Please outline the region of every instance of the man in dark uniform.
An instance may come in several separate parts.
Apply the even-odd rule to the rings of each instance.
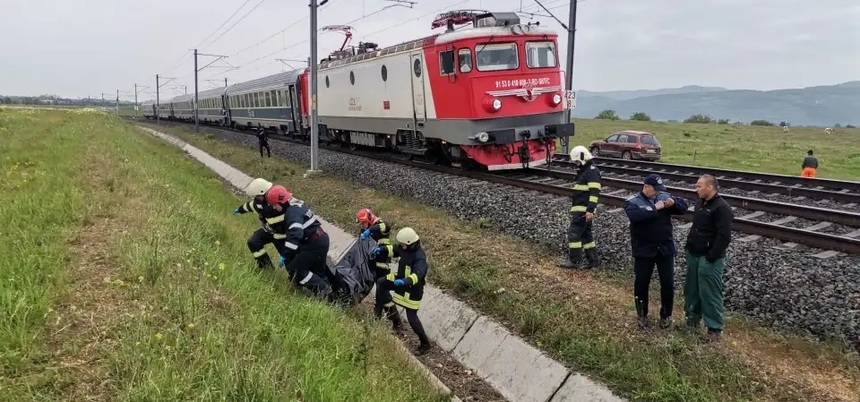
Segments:
[[[638,324],[642,329],[649,326],[648,313],[649,285],[656,265],[660,281],[661,298],[660,321],[660,328],[668,328],[671,324],[674,296],[674,259],[676,252],[673,233],[672,215],[680,215],[685,213],[688,207],[686,200],[681,197],[673,197],[667,191],[660,176],[656,174],[650,174],[645,178],[642,191],[636,195],[627,200],[625,211],[630,221],[632,255],[634,259],[634,302],[638,318]]]
[[[268,141],[268,135],[262,127],[258,127],[258,130],[256,134],[259,144],[259,149],[262,159],[263,157],[263,149],[265,148],[268,157],[271,157],[270,147]]]
[[[574,187],[574,193],[571,198],[572,204],[570,210],[571,220],[567,234],[569,251],[568,257],[563,259],[559,265],[563,268],[593,268],[599,266],[600,262],[593,235],[593,222],[594,214],[598,204],[601,187],[601,174],[593,162],[591,153],[584,146],[576,146],[571,150],[570,157],[573,162],[579,166]],[[588,263],[582,267],[583,250]]]
[[[726,252],[730,243],[733,214],[731,207],[718,193],[718,181],[713,175],[705,174],[700,177],[696,184],[696,191],[700,199],[696,205],[692,224],[686,242],[686,256],[687,272],[684,285],[686,320],[689,328],[698,328],[700,320],[704,319],[709,341],[719,341],[724,319],[723,280]]]
[[[315,296],[322,299],[327,298],[331,292],[331,285],[327,282],[328,272],[326,260],[330,242],[328,234],[322,229],[321,224],[313,212],[303,202],[292,197],[291,193],[283,187],[275,185],[266,194],[267,202],[276,210],[284,213],[284,220],[273,227],[277,232],[287,234],[284,243],[284,251],[281,256],[280,266],[285,266],[291,281],[295,282],[307,289]]]
[[[420,355],[430,351],[431,345],[417,313],[420,307],[427,275],[429,268],[424,250],[422,249],[418,235],[412,228],[407,227],[400,230],[396,237],[399,247],[394,247],[394,255],[400,257],[397,271],[378,279],[376,283],[376,296],[374,312],[377,318],[381,317],[383,311],[389,303],[393,303],[404,308],[411,328],[419,338],[420,344],[414,353]],[[395,306],[387,311],[387,317],[392,323],[395,328],[400,327],[400,319]],[[377,255],[388,256],[388,247],[377,247],[373,253]],[[390,292],[394,291],[393,298]]]
[[[808,150],[807,154],[804,158],[802,162],[802,169],[801,176],[809,178],[815,178],[818,166],[818,162],[817,158],[813,154],[813,150]]]
[[[247,245],[255,260],[259,268],[271,268],[273,265],[265,249],[266,244],[272,243],[281,255],[283,252],[283,245],[282,240],[286,240],[286,235],[281,233],[275,233],[268,221],[283,221],[283,213],[277,211],[267,204],[265,196],[266,192],[272,187],[272,183],[260,178],[256,178],[249,183],[243,191],[254,199],[233,210],[233,214],[243,214],[252,212],[256,212],[263,226],[254,232],[247,240]]]

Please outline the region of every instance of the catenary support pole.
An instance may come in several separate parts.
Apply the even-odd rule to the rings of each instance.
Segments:
[[[116,93],[116,107],[115,105],[116,115],[119,116],[119,91],[117,88]]]
[[[137,84],[135,82],[134,87],[134,99],[135,116],[139,116],[138,94],[137,88]]]
[[[575,40],[576,22],[577,0],[571,0],[570,4],[568,30],[568,50],[566,64],[566,84],[565,82],[566,94],[571,105],[566,112],[566,122],[572,122],[572,105],[573,99],[571,99],[573,88],[573,74],[574,56]],[[563,151],[565,155],[569,152],[569,144],[570,136],[563,142],[564,146]]]
[[[199,131],[198,112],[198,79],[197,50],[195,47],[194,52],[194,91],[195,89],[194,105],[195,132]]]
[[[310,59],[310,90],[311,94],[310,111],[311,148],[310,159],[310,168],[307,173],[311,174],[319,172],[318,147],[319,138],[318,115],[317,105],[318,83],[317,75],[318,65],[317,49],[318,45],[317,25],[318,9],[318,4],[317,0],[310,0],[310,36],[311,40]],[[321,3],[325,4],[326,0]]]
[[[155,113],[157,121],[158,122],[160,122],[160,107],[159,88],[160,88],[159,83],[159,76],[160,75],[156,74],[156,108]]]

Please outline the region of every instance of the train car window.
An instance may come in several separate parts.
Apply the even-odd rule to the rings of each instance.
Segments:
[[[387,80],[387,67],[384,65],[382,65],[381,70],[381,76],[383,81],[386,82]]]
[[[279,106],[279,104],[277,92],[276,90],[272,90],[271,93],[272,102],[272,106],[275,107]]]
[[[422,71],[422,67],[421,60],[416,58],[413,63],[413,72],[416,78],[417,77],[421,77]]]
[[[557,66],[557,60],[555,50],[555,44],[550,41],[543,41],[541,42],[530,42],[526,43],[527,66],[530,68],[549,68]]]
[[[272,106],[271,101],[270,94],[267,90],[264,94],[265,104],[264,106],[266,107],[270,107]]]
[[[453,51],[444,51],[440,53],[440,75],[449,75],[455,72],[454,62],[454,55]]]
[[[252,102],[252,107],[256,108],[259,107],[259,94],[257,93],[253,93]]]
[[[459,49],[458,54],[458,58],[459,68],[461,73],[469,73],[472,69],[472,58],[471,51],[468,47],[463,49]]]
[[[519,61],[516,43],[489,43],[477,45],[475,50],[477,62],[477,69],[480,71],[493,71],[514,70],[519,68]]]

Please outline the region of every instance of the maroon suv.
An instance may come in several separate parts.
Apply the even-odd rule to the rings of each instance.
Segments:
[[[590,148],[591,153],[595,156],[608,157],[619,157],[623,159],[640,159],[654,161],[658,160],[661,155],[661,146],[655,135],[648,132],[627,130],[614,133],[603,140],[596,140],[591,143]]]

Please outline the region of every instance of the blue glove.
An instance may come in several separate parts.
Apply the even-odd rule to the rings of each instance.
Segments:
[[[368,228],[367,230],[363,231],[360,236],[360,239],[363,240],[367,239],[370,235],[370,232]]]
[[[285,265],[285,259],[282,255],[279,260],[279,267],[284,267]]]
[[[377,257],[381,252],[382,249],[383,248],[379,246],[372,250],[370,256],[372,259]]]
[[[237,214],[241,213],[240,208],[236,208],[233,212],[232,214],[234,215]]]
[[[394,282],[394,286],[398,287],[406,285],[406,282],[402,279],[396,279]]]

